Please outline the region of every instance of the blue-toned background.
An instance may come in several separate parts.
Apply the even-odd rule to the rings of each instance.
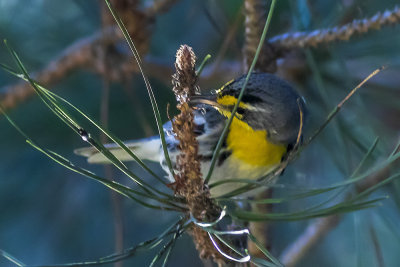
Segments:
[[[347,178],[363,155],[347,136],[348,131],[353,132],[363,147],[368,147],[377,135],[381,139],[374,157],[377,162],[389,154],[398,140],[400,123],[400,26],[393,26],[353,39],[349,42],[329,45],[321,49],[309,50],[316,62],[329,103],[322,104],[319,79],[305,61],[299,67],[293,63],[292,83],[297,86],[307,101],[311,114],[305,134],[311,133],[323,120],[331,109],[362,79],[380,65],[389,65],[388,70],[376,77],[348,103],[340,115],[341,120],[335,120],[312,145],[305,150],[297,161],[288,168],[279,183],[286,187],[274,193],[282,196],[297,188],[313,188],[329,185]],[[114,252],[115,234],[115,212],[113,207],[111,191],[102,185],[63,168],[29,146],[4,117],[0,114],[0,248],[28,265],[40,265],[94,260]],[[92,34],[101,27],[99,1],[23,0],[0,0],[0,39],[7,39],[12,47],[16,49],[27,68],[32,71],[41,69],[74,41]],[[318,243],[306,256],[298,266],[358,266],[378,266],[377,250],[382,254],[384,266],[396,266],[400,262],[399,197],[399,182],[387,185],[373,196],[389,196],[380,207],[345,215],[337,227]],[[193,1],[183,0],[174,5],[167,13],[159,16],[154,24],[148,58],[172,66],[177,48],[185,43],[193,47],[200,60],[208,53],[216,57],[227,32],[241,12],[242,1]],[[269,36],[289,31],[329,27],[358,18],[368,17],[379,11],[393,8],[397,1],[344,1],[279,1]],[[104,174],[103,166],[89,166],[84,159],[73,154],[74,149],[85,145],[80,138],[53,115],[37,97],[33,97],[9,111],[9,115],[38,143],[99,174]],[[140,76],[134,75],[131,83],[127,87],[138,102],[134,103],[120,83],[110,83],[109,129],[123,140],[139,138],[157,133],[148,96]],[[125,248],[156,236],[176,220],[176,214],[143,208],[130,200],[120,198]],[[99,121],[103,77],[87,70],[75,70],[50,88]],[[310,221],[272,223],[272,252],[277,255],[300,234]],[[203,266],[189,236],[184,235],[174,249],[169,266]],[[165,122],[167,118],[166,109],[167,103],[175,104],[168,79],[159,79],[149,74]],[[234,42],[223,60],[240,63],[240,48],[243,41],[243,27],[239,25]],[[147,266],[154,253],[146,252],[123,262],[124,266]],[[303,200],[277,207],[275,211],[300,210],[308,204],[321,201],[322,197],[311,200]],[[19,81],[4,71],[0,71],[0,94],[7,94],[6,86]],[[227,82],[218,78],[199,82],[204,90],[217,88]],[[0,48],[0,63],[14,64],[3,44]],[[131,185],[117,170],[113,170],[115,179]],[[13,266],[10,262],[0,257],[0,266]],[[133,171],[145,176],[141,169],[131,164]],[[154,163],[153,168],[163,176],[162,170]]]

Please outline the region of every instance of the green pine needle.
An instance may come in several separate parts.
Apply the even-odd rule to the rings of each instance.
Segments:
[[[141,61],[140,56],[124,24],[118,15],[113,8],[109,0],[105,0],[108,7],[115,20],[122,32],[126,40],[137,63],[141,73],[147,89],[150,99],[157,126],[161,141],[165,158],[170,172],[172,176],[174,176],[174,172],[168,151],[162,122],[161,121],[161,117],[155,97],[151,86],[143,70]]]

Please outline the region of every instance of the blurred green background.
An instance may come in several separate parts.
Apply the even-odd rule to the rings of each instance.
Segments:
[[[305,133],[309,134],[321,123],[332,108],[359,82],[377,67],[387,65],[388,69],[368,83],[349,103],[318,139],[303,152],[298,160],[287,169],[278,183],[283,186],[274,193],[278,196],[289,194],[299,188],[315,188],[332,184],[348,177],[376,136],[381,138],[373,159],[378,162],[388,156],[399,138],[400,116],[400,26],[393,26],[353,38],[348,42],[336,43],[316,49],[296,52],[301,61],[300,65],[282,62],[280,73],[285,73],[304,96],[311,110]],[[109,189],[63,168],[30,147],[5,119],[0,115],[0,247],[28,265],[39,265],[94,260],[114,252],[115,236],[114,230],[115,214]],[[20,0],[0,0],[0,38],[8,40],[30,71],[40,70],[73,42],[101,29],[100,1]],[[398,266],[400,245],[399,182],[393,182],[374,194],[390,196],[380,207],[345,215],[340,224],[310,251],[298,266],[379,266],[377,250],[382,251],[384,266]],[[200,60],[209,52],[215,58],[227,33],[236,19],[242,20],[242,1],[236,0],[213,1],[193,1],[183,0],[176,3],[168,12],[157,17],[152,29],[149,51],[144,58],[172,67],[175,53],[180,44],[187,44],[193,47]],[[369,17],[379,11],[393,8],[399,1],[345,0],[286,1],[280,0],[274,16],[269,36],[297,30],[309,30],[343,24],[357,18]],[[37,98],[33,97],[9,111],[9,115],[38,143],[99,174],[104,174],[103,166],[88,166],[84,159],[73,154],[74,149],[85,145],[79,137],[57,119]],[[139,138],[157,133],[148,96],[140,76],[132,74],[132,82],[127,86],[111,82],[109,104],[109,129],[123,140]],[[154,237],[177,218],[175,213],[146,209],[127,199],[120,199],[125,248]],[[99,121],[103,80],[102,76],[88,70],[75,70],[50,88]],[[300,234],[310,221],[272,223],[272,254],[277,255]],[[179,241],[173,252],[169,266],[203,266],[188,235]],[[150,73],[150,77],[164,121],[167,119],[166,110],[167,103],[175,104],[168,77],[160,80]],[[241,63],[240,48],[243,42],[243,27],[240,23],[233,41],[222,61]],[[276,211],[298,210],[325,198],[321,197],[277,206]],[[122,266],[146,266],[153,253],[149,252],[125,261]],[[229,79],[219,77],[200,82],[203,90],[219,88]],[[6,93],[6,86],[18,81],[1,70],[0,81],[1,94]],[[0,62],[13,64],[4,44],[0,49]],[[116,180],[127,182],[118,171],[113,171]],[[145,176],[141,169],[131,163],[133,171]],[[0,267],[13,265],[0,257]],[[133,104],[126,87],[139,102]],[[233,78],[242,71],[237,70],[226,75]],[[160,168],[154,163],[153,168],[162,175]],[[151,1],[142,1],[142,6],[151,5]],[[225,71],[222,64],[219,71]]]

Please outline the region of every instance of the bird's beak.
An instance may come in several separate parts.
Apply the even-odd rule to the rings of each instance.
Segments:
[[[192,106],[202,104],[206,105],[221,109],[224,108],[216,101],[217,97],[216,95],[195,95],[190,97],[190,102],[188,103]]]
[[[212,107],[222,114],[230,114],[231,112],[231,110],[227,109],[227,107],[222,105],[217,102],[217,95],[198,95],[194,96],[191,96],[190,100],[189,105],[193,106],[192,107],[200,104],[207,105]],[[241,115],[237,114],[234,116],[240,119],[241,117]]]

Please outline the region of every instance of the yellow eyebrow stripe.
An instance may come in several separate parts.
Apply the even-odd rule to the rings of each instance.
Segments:
[[[224,90],[224,88],[233,82],[234,82],[234,79],[233,79],[229,81],[224,84],[220,89],[216,90],[216,93],[219,94]]]

